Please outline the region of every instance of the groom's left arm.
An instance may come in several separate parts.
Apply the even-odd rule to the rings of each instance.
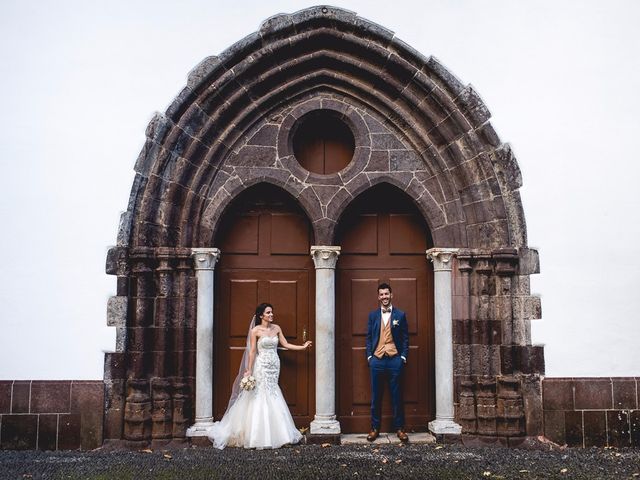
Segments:
[[[402,319],[400,323],[402,334],[402,338],[401,357],[403,357],[406,363],[408,357],[409,349],[409,339],[408,324],[405,313],[403,313]]]

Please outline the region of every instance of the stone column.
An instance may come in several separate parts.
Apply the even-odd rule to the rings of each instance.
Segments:
[[[195,404],[195,423],[187,431],[187,436],[206,436],[206,431],[213,423],[213,399],[212,395],[213,381],[213,318],[214,296],[214,269],[220,255],[220,250],[216,248],[193,248],[192,252],[197,278],[197,306],[196,347],[196,381]]]
[[[461,426],[454,422],[453,368],[452,303],[451,277],[452,261],[458,249],[448,248],[433,248],[426,251],[428,258],[433,262],[434,268],[435,340],[436,399],[436,420],[429,422],[429,430],[436,435],[461,435]]]
[[[316,364],[316,412],[310,427],[310,434],[329,434],[336,435],[341,433],[340,425],[336,418],[335,338],[335,268],[340,251],[340,247],[334,246],[311,246],[311,253],[316,269],[316,293],[315,297],[316,329],[316,336],[314,345]]]

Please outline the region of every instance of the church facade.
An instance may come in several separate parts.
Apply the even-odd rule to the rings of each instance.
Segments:
[[[297,425],[309,429],[310,438],[337,439],[339,434],[369,429],[369,377],[364,350],[367,313],[377,306],[376,285],[385,280],[394,288],[394,302],[407,313],[411,340],[403,391],[408,431],[431,431],[438,439],[513,445],[544,435],[556,442],[579,445],[639,442],[637,379],[599,379],[595,389],[593,379],[544,379],[544,348],[531,344],[530,322],[541,317],[540,299],[530,294],[530,275],[540,272],[537,252],[528,247],[524,213],[518,192],[523,183],[516,159],[491,126],[489,111],[471,85],[464,85],[435,58],[423,56],[386,29],[341,9],[320,6],[267,19],[259,29],[218,56],[206,58],[189,74],[187,84],[165,112],[156,114],[148,126],[126,213],[121,218],[117,245],[109,251],[106,272],[117,277],[117,294],[108,301],[108,323],[117,329],[117,351],[105,355],[103,441],[134,447],[198,439],[224,411],[256,303],[272,302],[276,319],[293,344],[312,339],[315,348],[301,355],[282,354],[281,386]],[[383,430],[390,427],[390,405],[383,405]],[[611,425],[625,411],[614,433]]]

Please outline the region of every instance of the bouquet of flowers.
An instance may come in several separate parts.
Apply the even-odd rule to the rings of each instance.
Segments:
[[[254,389],[256,385],[256,381],[254,377],[252,376],[246,376],[248,377],[243,377],[241,381],[240,382],[240,388],[243,390],[248,390],[246,391],[252,390]]]

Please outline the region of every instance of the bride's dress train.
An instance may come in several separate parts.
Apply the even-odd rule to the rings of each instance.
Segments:
[[[301,440],[302,436],[295,426],[287,405],[278,384],[280,369],[280,361],[277,353],[278,337],[263,336],[258,339],[257,344],[258,352],[253,370],[253,375],[256,380],[256,385],[254,389],[249,391],[242,390],[234,403],[227,411],[220,422],[215,422],[208,432],[208,436],[216,448],[222,449],[226,446],[232,446],[248,448],[278,448],[284,445],[297,443]]]

